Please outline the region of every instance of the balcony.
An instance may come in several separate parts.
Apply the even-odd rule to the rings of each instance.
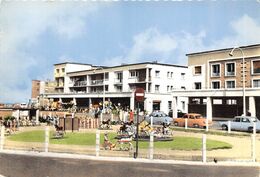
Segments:
[[[65,75],[65,73],[55,73],[54,76],[56,78],[60,77],[64,77]]]
[[[145,82],[146,80],[146,78],[144,77],[131,77],[133,78],[128,78],[128,83],[136,83]]]
[[[78,82],[73,82],[69,84],[69,87],[86,87],[87,85],[87,81],[76,81]]]
[[[91,83],[91,85],[95,86],[102,85],[104,84],[104,80],[92,80]]]
[[[63,88],[64,87],[64,83],[57,83],[56,88]]]
[[[115,79],[114,82],[115,85],[119,85],[123,84],[123,79]]]

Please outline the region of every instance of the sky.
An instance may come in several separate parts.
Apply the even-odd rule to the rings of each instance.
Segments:
[[[9,103],[28,102],[31,96],[31,81],[35,79],[42,80],[53,80],[53,64],[64,62],[75,62],[91,64],[112,66],[124,63],[132,63],[154,61],[171,64],[187,65],[186,53],[198,52],[237,46],[260,44],[260,1],[255,0],[241,1],[243,0],[231,1],[220,0],[216,1],[97,1],[9,1],[1,0],[0,6],[0,103]]]

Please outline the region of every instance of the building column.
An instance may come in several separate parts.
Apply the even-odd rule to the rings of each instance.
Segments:
[[[256,117],[256,111],[255,98],[252,96],[250,96],[249,99],[249,112],[250,112],[252,117]]]
[[[19,128],[20,124],[19,121],[20,123],[20,110],[18,108],[17,113],[17,118],[16,116],[17,121],[17,125]]]
[[[135,104],[135,100],[134,91],[131,95],[130,100],[130,109],[133,110],[134,110]]]
[[[89,98],[89,107],[92,106],[92,100],[93,99]]]
[[[148,94],[148,89],[149,75],[149,68],[146,68],[146,81],[145,79],[146,85],[146,91]]]
[[[37,109],[36,112],[36,125],[39,125],[39,109]]]
[[[151,113],[153,108],[152,103],[152,99],[147,97],[146,98],[144,102],[144,109],[149,113]]]
[[[212,120],[212,101],[211,97],[207,97],[206,110],[206,117],[208,120]]]
[[[75,97],[74,96],[73,101],[74,105],[77,105],[77,102]]]
[[[149,68],[146,68],[146,82],[150,81],[149,80]]]
[[[177,110],[177,97],[173,97],[172,104],[172,109],[173,113],[172,111],[172,116],[173,118],[177,118],[178,115]]]

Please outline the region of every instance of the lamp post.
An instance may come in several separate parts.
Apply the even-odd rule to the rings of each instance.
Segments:
[[[94,74],[97,69],[101,69],[104,73],[103,74],[103,102],[102,106],[103,106],[102,112],[104,113],[105,105],[105,75],[104,68],[99,66],[100,67],[98,67],[94,69]]]
[[[243,67],[242,71],[242,75],[243,81],[242,79],[243,85],[243,115],[246,116],[246,104],[245,89],[245,69],[244,65],[245,59],[243,50],[239,47],[234,47],[229,54],[231,56],[233,56],[233,52],[237,49],[240,50],[240,51],[242,55],[242,63],[243,63],[242,67]]]

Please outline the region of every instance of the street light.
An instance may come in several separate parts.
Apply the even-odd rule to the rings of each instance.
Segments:
[[[104,68],[99,66],[100,67],[95,68],[93,72],[94,72],[94,74],[97,69],[101,69],[104,73],[103,74],[103,105],[102,103],[103,108],[102,112],[104,113],[105,105],[105,75]]]
[[[246,105],[245,90],[245,69],[244,65],[245,59],[243,50],[239,47],[234,47],[229,54],[232,58],[233,54],[233,53],[236,49],[240,50],[240,51],[242,55],[242,60],[243,66],[242,64],[243,70],[242,69],[243,84],[243,115],[246,116]]]

